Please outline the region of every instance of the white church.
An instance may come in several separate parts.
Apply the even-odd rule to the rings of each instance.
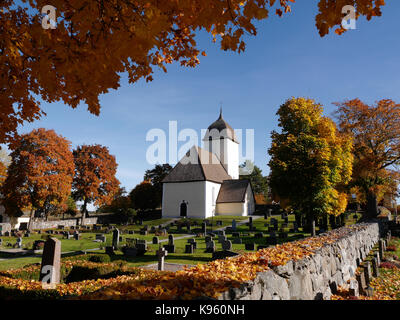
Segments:
[[[162,217],[181,217],[206,218],[218,215],[236,215],[245,216],[252,215],[255,210],[255,201],[253,191],[249,180],[239,180],[239,143],[231,126],[222,118],[222,109],[219,118],[209,126],[203,139],[205,148],[193,146],[177,164],[163,181]]]

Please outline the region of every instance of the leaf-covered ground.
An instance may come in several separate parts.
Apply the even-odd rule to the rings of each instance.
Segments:
[[[370,286],[374,289],[374,293],[372,297],[363,296],[355,297],[349,295],[349,291],[345,288],[341,287],[338,289],[338,293],[332,296],[331,300],[400,300],[400,262],[397,254],[400,253],[400,238],[393,238],[388,247],[379,269],[379,277],[371,279]]]

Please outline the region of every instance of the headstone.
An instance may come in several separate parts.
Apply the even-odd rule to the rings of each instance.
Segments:
[[[129,234],[131,235],[134,234],[134,230],[129,230],[128,233]]]
[[[377,259],[377,265],[380,266],[380,257],[379,252],[375,252],[374,257],[375,258]]]
[[[207,236],[206,235],[205,240],[206,243],[212,241],[213,238],[211,236]]]
[[[357,297],[359,296],[359,292],[358,283],[356,280],[350,280],[349,289],[349,295],[352,296]]]
[[[234,218],[232,221],[232,230],[236,231],[237,225],[236,221]]]
[[[216,226],[222,226],[223,224],[223,222],[219,220],[217,221],[216,222]]]
[[[257,247],[257,251],[263,249],[268,248],[268,246],[266,245],[258,245]]]
[[[192,244],[190,243],[186,245],[185,248],[185,253],[193,254],[194,252],[194,248]]]
[[[175,245],[164,245],[163,247],[170,253],[175,253]]]
[[[211,240],[211,241],[206,243],[206,252],[208,253],[212,253],[216,251],[216,248],[215,241]]]
[[[146,242],[142,243],[137,243],[136,246],[137,251],[137,255],[140,256],[145,254],[147,250],[147,246]]]
[[[234,237],[240,237],[240,233],[238,232],[233,232],[232,235]]]
[[[186,225],[187,231],[191,231],[191,226],[192,225],[188,224]]]
[[[242,244],[242,239],[240,238],[234,238],[233,240],[233,244]]]
[[[49,238],[45,243],[42,258],[39,281],[40,281],[44,284],[53,285],[60,283],[61,251],[61,241],[55,238]]]
[[[379,268],[378,261],[376,257],[375,256],[372,260],[372,264],[373,276],[375,277],[379,277]]]
[[[18,238],[17,238],[16,242],[17,248],[22,248],[22,238],[20,237]]]
[[[229,251],[232,250],[232,242],[229,240],[225,241],[222,244],[222,249],[225,250]]]
[[[258,238],[256,239],[260,238],[263,238],[263,233],[255,233],[254,238]]]
[[[155,244],[159,244],[159,239],[156,235],[154,238],[153,236],[152,243]]]
[[[160,271],[164,271],[164,264],[165,258],[168,254],[168,252],[165,248],[161,247],[157,250],[158,264],[158,270]]]
[[[369,285],[370,282],[372,278],[371,268],[371,264],[370,261],[365,261],[364,264],[364,268],[363,266],[364,271],[365,279],[367,285]]]
[[[238,256],[237,255],[239,254],[234,252],[226,250],[222,250],[224,251],[215,251],[212,255],[212,259],[224,259],[228,257]]]
[[[255,244],[253,243],[246,243],[245,246],[245,250],[255,250]]]
[[[112,245],[114,249],[117,249],[119,245],[119,241],[120,233],[118,229],[115,229],[113,232],[113,234]]]
[[[173,235],[169,235],[168,238],[168,245],[174,245],[174,239]]]
[[[202,230],[201,228],[202,232],[202,233],[206,234],[207,230],[207,223],[206,222],[202,222]]]
[[[80,240],[80,235],[78,231],[75,231],[73,237],[74,235],[74,239],[76,240]]]
[[[383,260],[384,256],[384,244],[383,239],[380,239],[379,242],[379,255],[381,260]]]
[[[366,287],[365,277],[364,273],[359,273],[361,274],[357,274],[356,277],[358,284],[359,292],[360,294],[364,294],[364,291]]]
[[[222,244],[223,242],[227,241],[227,237],[222,235],[219,235],[218,238],[218,242]]]

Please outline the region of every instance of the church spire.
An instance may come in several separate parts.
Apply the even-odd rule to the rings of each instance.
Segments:
[[[220,112],[219,119],[222,119],[222,103],[221,101]]]

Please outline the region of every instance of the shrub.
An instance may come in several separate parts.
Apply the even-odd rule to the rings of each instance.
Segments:
[[[100,263],[107,263],[111,262],[111,259],[109,255],[103,254],[99,254],[95,255],[91,255],[88,260],[88,261]]]
[[[396,251],[397,249],[395,245],[391,245],[387,247],[386,250],[389,251]]]

